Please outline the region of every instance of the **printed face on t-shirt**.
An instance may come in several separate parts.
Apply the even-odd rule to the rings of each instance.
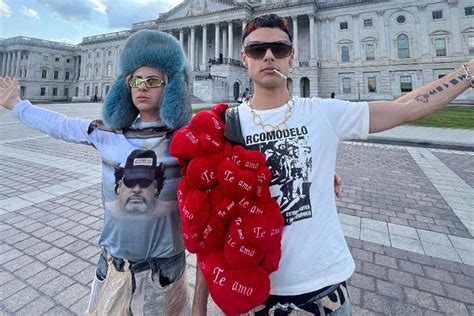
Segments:
[[[127,213],[145,213],[152,212],[155,204],[156,180],[155,180],[147,186],[142,186],[143,184],[138,183],[134,183],[134,185],[129,187],[120,179],[118,190],[117,188],[118,199],[121,210]]]

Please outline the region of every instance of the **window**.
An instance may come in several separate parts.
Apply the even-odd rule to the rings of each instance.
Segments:
[[[64,96],[67,97],[69,96],[69,88],[65,87],[64,90]]]
[[[25,67],[24,72],[24,76],[26,79],[27,75],[27,70]]]
[[[108,56],[111,57],[112,56],[112,52],[110,49],[108,52]]]
[[[397,37],[397,41],[398,57],[399,59],[403,59],[410,58],[409,45],[408,36],[404,34],[402,34]]]
[[[106,67],[106,76],[112,76],[112,63],[109,62]]]
[[[439,39],[435,39],[435,42],[436,56],[445,56],[447,55],[446,50],[446,42],[444,38],[437,38]]]
[[[343,87],[343,94],[350,94],[352,93],[351,88],[351,78],[346,77],[342,79]]]
[[[348,22],[340,22],[340,30],[343,30],[348,29]]]
[[[70,74],[69,70],[68,72],[67,70],[65,73],[65,80],[69,80]]]
[[[403,15],[399,15],[396,19],[396,21],[400,24],[401,24],[405,23],[406,19]]]
[[[60,61],[59,57],[55,57],[55,62],[59,62]]]
[[[432,11],[432,16],[433,20],[442,19],[443,17],[443,12],[442,10],[438,10],[436,11]]]
[[[53,89],[53,96],[57,96],[58,89],[59,88],[55,87]]]
[[[366,61],[375,60],[375,48],[374,44],[367,44],[366,47]]]
[[[405,93],[410,92],[413,90],[412,83],[412,77],[410,76],[401,76],[400,79],[400,83],[401,93]]]
[[[79,88],[77,87],[75,87],[75,91],[74,95],[77,97],[79,93]]]
[[[71,59],[67,58],[69,59],[66,59],[66,63],[70,63]]]
[[[55,70],[54,73],[54,79],[58,79],[59,75],[59,71],[57,70]]]
[[[96,55],[97,58],[101,57],[100,56],[100,52],[97,52]]]
[[[44,61],[48,61],[49,57],[48,55],[43,55],[43,59]]]
[[[445,76],[447,75],[445,74],[439,74],[438,77],[438,79],[440,79],[444,77]]]
[[[372,27],[372,19],[364,19],[364,27]]]
[[[468,51],[469,55],[474,56],[474,36],[469,36],[467,40],[468,44]]]
[[[43,96],[47,95],[46,94],[46,88],[45,87],[41,87],[40,91],[40,95]]]
[[[88,55],[88,59],[91,59],[92,57],[92,53],[89,53]]]
[[[350,61],[349,48],[348,46],[342,46],[341,49],[341,61],[344,62],[348,62]]]
[[[474,6],[469,6],[471,7],[465,7],[464,9],[466,17],[467,16],[473,16],[474,14]]]
[[[376,77],[369,77],[367,78],[368,92],[371,93],[375,93],[377,92],[377,88]]]
[[[92,66],[90,65],[88,65],[86,71],[86,77],[89,78],[91,76]]]
[[[42,79],[46,79],[47,77],[47,71],[48,70],[44,69],[42,71]]]
[[[95,77],[98,77],[100,74],[100,66],[96,66],[95,71]]]
[[[107,95],[110,89],[110,87],[111,86],[107,85],[105,87],[105,95]]]
[[[87,86],[86,91],[86,95],[89,96],[90,94],[90,86]]]

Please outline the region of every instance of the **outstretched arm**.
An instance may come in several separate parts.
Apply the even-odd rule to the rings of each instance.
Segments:
[[[466,72],[462,67],[448,75],[443,77],[436,81],[421,87],[393,101],[379,101],[369,102],[370,124],[369,132],[374,133],[386,130],[408,122],[423,118],[441,109],[463,92],[471,85],[470,81],[466,76]],[[470,74],[474,76],[474,59],[471,59],[466,65]]]

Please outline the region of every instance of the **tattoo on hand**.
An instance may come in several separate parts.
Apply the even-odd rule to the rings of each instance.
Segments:
[[[449,81],[448,83],[444,83],[435,88],[430,90],[428,94],[418,95],[415,98],[415,100],[424,103],[428,103],[429,101],[430,96],[432,96],[439,93],[452,86],[454,86],[460,83],[466,79],[466,75],[462,75],[458,77]]]

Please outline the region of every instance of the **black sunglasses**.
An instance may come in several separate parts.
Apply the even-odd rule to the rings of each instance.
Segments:
[[[249,57],[253,59],[263,59],[268,49],[270,49],[272,53],[275,58],[284,58],[290,56],[293,48],[290,43],[280,42],[261,42],[257,43],[251,43],[245,46],[243,50],[245,54]]]
[[[145,188],[151,185],[153,181],[154,180],[144,179],[128,179],[124,178],[122,179],[125,186],[129,188],[134,188],[137,184],[140,185],[141,188]]]

